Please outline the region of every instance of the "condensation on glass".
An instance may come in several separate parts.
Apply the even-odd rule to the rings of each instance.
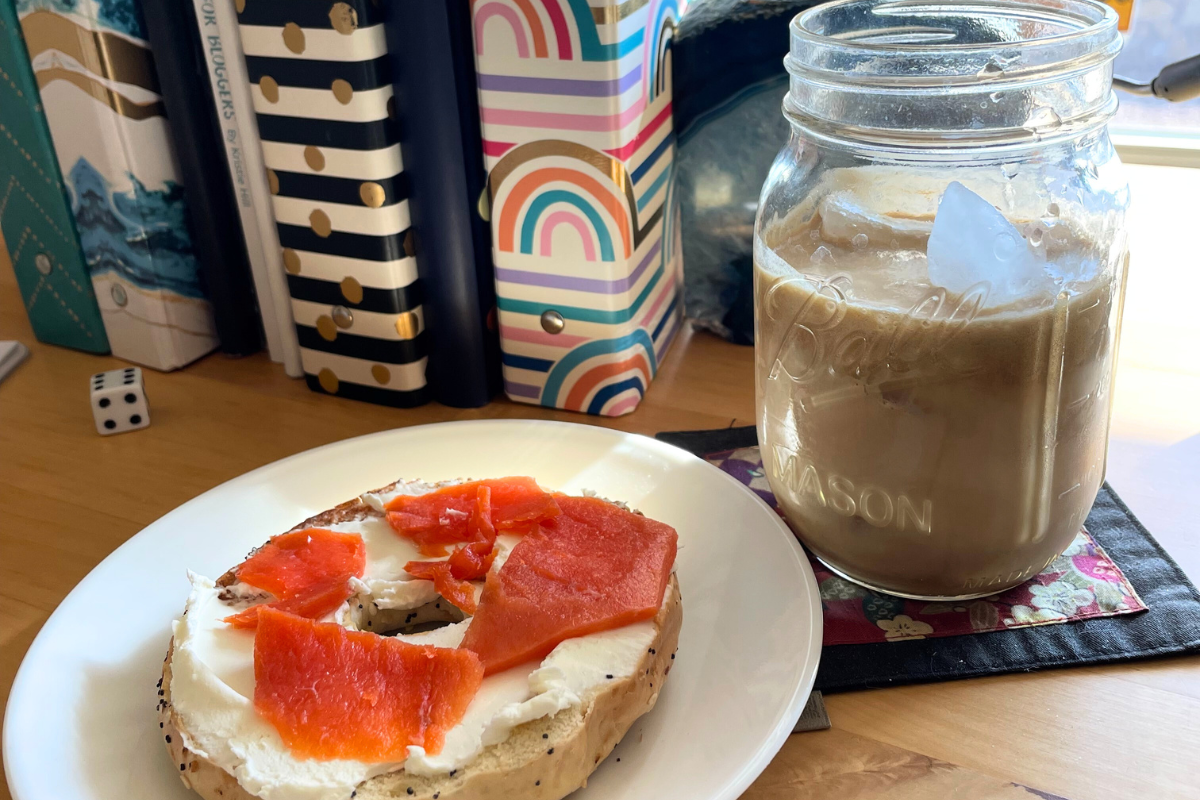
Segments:
[[[1105,128],[1117,105],[1111,87],[1112,61],[1121,46],[1114,11],[1089,0],[978,0],[956,3],[843,0],[802,13],[791,27],[790,88],[783,109],[793,129],[763,188],[755,234],[756,368],[759,437],[768,478],[783,510],[804,543],[836,572],[880,591],[921,598],[964,598],[991,594],[1023,582],[1054,561],[1078,532],[1102,482],[1127,257],[1125,223],[1129,189]]]

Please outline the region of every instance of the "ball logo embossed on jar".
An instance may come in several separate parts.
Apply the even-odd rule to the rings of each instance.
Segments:
[[[845,274],[826,279],[803,276],[780,279],[767,293],[765,303],[767,312],[774,320],[782,320],[784,313],[790,315],[790,328],[782,340],[774,357],[770,380],[785,379],[796,385],[806,385],[831,372],[851,376],[869,386],[876,386],[891,378],[912,373],[918,378],[922,362],[938,360],[947,345],[954,341],[986,305],[990,285],[982,281],[949,303],[945,289],[934,288],[887,328],[865,333],[860,329],[839,330],[847,311],[847,296],[853,280]],[[781,291],[808,295],[800,304],[791,309],[780,295]],[[951,365],[952,369],[970,370],[970,365]],[[812,401],[819,404],[821,398],[813,397]]]

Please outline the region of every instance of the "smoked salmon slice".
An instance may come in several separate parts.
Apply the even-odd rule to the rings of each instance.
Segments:
[[[473,580],[483,578],[490,568],[496,554],[494,547],[494,542],[477,542],[461,546],[454,551],[446,562],[449,566],[454,577],[461,580]]]
[[[316,618],[332,612],[351,595],[349,578],[363,576],[366,560],[365,544],[358,534],[338,533],[322,529],[305,529],[276,536],[235,569],[235,574],[240,581],[259,589],[269,592],[277,598],[270,606],[305,617]],[[257,605],[224,619],[235,628],[250,629],[256,627],[261,606]]]
[[[477,486],[467,525],[467,535],[472,539],[469,543],[456,548],[446,561],[410,561],[405,566],[405,571],[416,578],[432,581],[438,594],[468,614],[474,614],[476,607],[474,591],[468,581],[481,578],[486,574],[494,560],[496,532],[491,520],[491,488],[482,484]]]
[[[475,614],[476,604],[473,586],[467,581],[454,577],[451,565],[445,561],[415,561],[407,563],[404,570],[415,578],[432,581],[435,589],[442,598],[456,606],[468,615]]]
[[[424,495],[395,497],[386,507],[388,521],[397,533],[414,541],[424,556],[446,555],[445,545],[471,541],[474,533],[472,522],[481,487],[486,487],[490,493],[488,520],[495,531],[511,531],[533,526],[557,515],[559,510],[555,497],[541,488],[531,477],[511,477],[470,482],[446,487]]]
[[[255,709],[274,727],[294,756],[321,760],[352,759],[370,763],[403,762],[409,745],[422,746],[429,755],[441,752],[446,732],[461,720],[483,679],[483,669],[476,655],[470,651],[412,644],[366,632],[349,631],[338,625],[313,621],[266,606],[260,610],[254,646]]]
[[[661,606],[676,554],[678,536],[673,528],[595,498],[557,496],[560,513],[520,540],[498,572],[489,573],[478,606],[460,648],[477,652],[487,675],[542,657],[564,640],[654,617]]]
[[[335,611],[353,592],[347,578],[337,582],[316,585],[305,589],[292,596],[266,604],[255,605],[223,620],[234,628],[250,630],[257,627],[260,610],[268,607],[294,614],[309,619],[317,619]]]
[[[365,546],[360,535],[319,529],[305,529],[276,536],[249,557],[235,571],[240,581],[281,597],[286,597],[318,583],[323,583],[340,576],[360,576],[365,568],[366,555]]]

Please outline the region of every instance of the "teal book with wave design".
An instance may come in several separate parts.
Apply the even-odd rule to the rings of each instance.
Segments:
[[[12,0],[0,0],[0,139],[0,227],[35,336],[39,341],[96,353],[106,353],[110,349],[71,212],[69,197],[65,189]]]
[[[179,177],[176,155],[139,4],[133,0],[16,0],[16,8],[33,72],[67,190],[86,265],[113,354],[159,370],[179,368],[213,350],[218,344],[211,307],[193,245],[186,194]]]

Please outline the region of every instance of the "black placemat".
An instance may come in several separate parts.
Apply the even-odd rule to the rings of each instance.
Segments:
[[[1008,630],[911,641],[828,646],[824,648],[814,689],[831,692],[944,680],[1075,665],[1115,662],[1170,654],[1200,651],[1200,593],[1106,482],[1085,522],[1088,531],[1117,563],[1150,610],[1143,613]],[[703,457],[708,454],[758,445],[754,426],[706,431],[662,432],[656,438]]]

